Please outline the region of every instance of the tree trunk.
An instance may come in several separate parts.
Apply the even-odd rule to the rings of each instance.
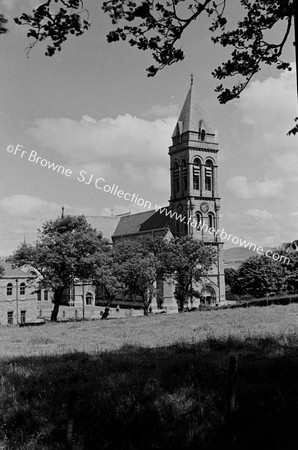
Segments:
[[[57,321],[57,320],[59,309],[60,303],[61,305],[62,296],[64,289],[65,288],[59,288],[55,290],[54,295],[53,304],[54,302],[54,307],[52,311],[51,317],[51,321]]]

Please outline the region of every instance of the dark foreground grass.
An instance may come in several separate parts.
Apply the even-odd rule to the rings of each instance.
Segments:
[[[65,449],[67,430],[73,428],[72,441],[73,449],[153,450],[236,449],[274,449],[283,450],[296,449],[298,440],[298,334],[293,334],[255,338],[210,338],[201,343],[178,345],[153,349],[126,347],[116,351],[97,354],[75,353],[67,355],[8,358],[1,360],[1,402],[0,449],[31,450]],[[236,415],[228,424],[226,405],[229,355],[237,355],[238,369],[236,381]]]

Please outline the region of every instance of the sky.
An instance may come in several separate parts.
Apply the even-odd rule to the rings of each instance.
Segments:
[[[73,37],[64,44],[61,52],[51,58],[44,56],[45,44],[35,46],[27,59],[25,50],[28,40],[25,27],[16,26],[11,19],[38,4],[39,0],[0,0],[0,10],[9,20],[9,33],[0,36],[0,255],[5,256],[12,253],[22,241],[32,242],[43,222],[58,217],[63,205],[66,214],[105,215],[145,211],[135,205],[96,188],[94,181],[102,177],[101,185],[118,185],[124,192],[135,193],[153,204],[167,205],[170,195],[169,163],[168,148],[171,143],[171,136],[190,85],[190,74],[194,73],[194,82],[206,120],[216,131],[219,143],[219,190],[221,199],[220,228],[235,236],[263,246],[275,246],[298,239],[298,137],[289,137],[285,134],[294,124],[293,119],[298,116],[294,63],[292,72],[282,72],[267,66],[255,76],[240,98],[222,106],[218,103],[214,89],[218,83],[210,74],[228,55],[227,50],[211,42],[207,21],[194,24],[180,43],[186,55],[184,61],[165,69],[152,78],[146,76],[145,68],[152,64],[151,56],[123,43],[107,44],[106,35],[111,28],[110,18],[102,12],[100,0],[86,0],[92,24],[90,31],[78,38]],[[239,2],[230,2],[228,14],[233,23],[239,16]],[[293,35],[285,50],[285,59],[294,62]],[[273,37],[277,42],[280,36],[277,32]],[[224,248],[232,247],[233,243],[227,243]]]

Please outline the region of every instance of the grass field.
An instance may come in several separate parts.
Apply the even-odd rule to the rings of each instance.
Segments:
[[[187,342],[196,343],[200,342],[208,337],[212,337],[217,339],[229,337],[258,337],[266,335],[278,335],[298,332],[298,303],[286,306],[253,307],[229,310],[203,311],[171,315],[160,315],[101,321],[89,321],[62,323],[50,323],[37,327],[0,327],[0,357],[9,357],[30,355],[60,354],[72,352],[95,352],[119,349],[124,345],[131,345],[149,347],[165,346],[177,343]]]
[[[254,307],[244,309],[198,312],[167,316],[155,316],[105,321],[49,324],[40,327],[16,328],[1,328],[0,391],[0,450],[61,450],[66,448],[76,450],[252,450],[293,450],[297,448],[298,436],[298,304],[286,306]],[[236,378],[236,410],[233,416],[228,415],[227,403],[229,388],[229,359],[231,354],[237,357],[238,368]]]

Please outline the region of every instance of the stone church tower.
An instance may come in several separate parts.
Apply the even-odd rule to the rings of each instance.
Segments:
[[[215,230],[219,230],[219,218],[220,200],[218,190],[218,165],[217,158],[219,149],[218,144],[215,140],[215,132],[207,125],[200,107],[197,94],[194,89],[192,77],[191,85],[172,136],[172,145],[169,149],[171,174],[171,188],[170,209],[177,212],[177,216],[185,217],[185,221],[175,220],[174,234],[178,236],[189,235],[196,239],[202,240],[205,244],[213,246],[217,251],[217,260],[209,275],[203,281],[203,285],[200,290],[206,304],[218,304],[225,301],[225,288],[223,258],[223,243]]]

